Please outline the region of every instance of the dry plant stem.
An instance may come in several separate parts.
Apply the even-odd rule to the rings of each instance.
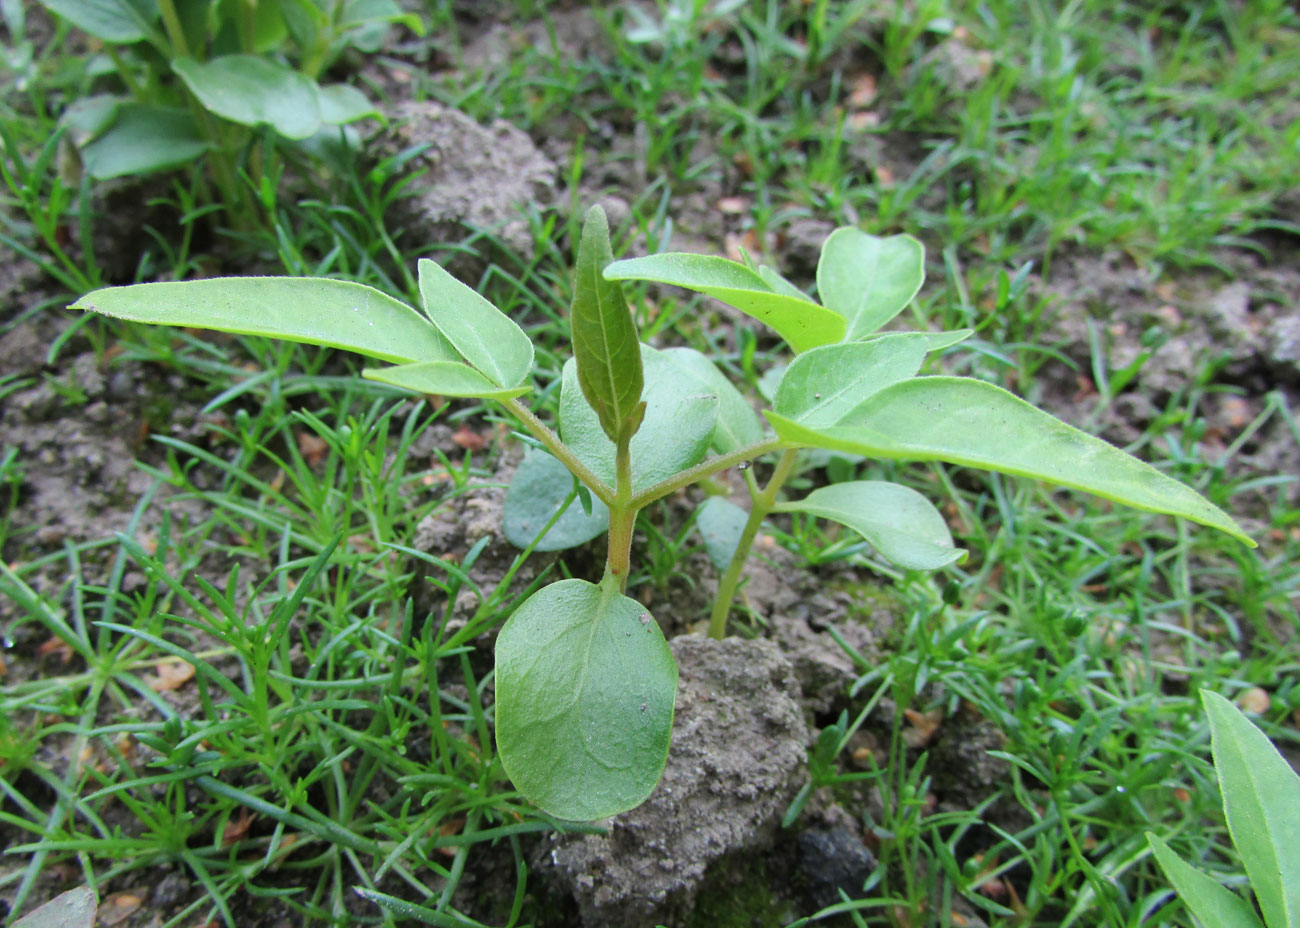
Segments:
[[[778,493],[789,476],[795,462],[797,449],[787,448],[783,453],[767,485],[753,497],[750,514],[740,537],[734,554],[719,584],[709,625],[709,637],[721,640],[725,636],[727,618],[746,563],[759,528],[763,520],[775,507]]]

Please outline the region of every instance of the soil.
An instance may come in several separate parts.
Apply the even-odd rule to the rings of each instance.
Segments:
[[[861,813],[873,796],[816,794],[790,832],[779,829],[780,818],[806,777],[806,749],[849,703],[846,688],[861,669],[825,632],[831,624],[861,656],[878,656],[896,618],[890,598],[856,570],[838,564],[807,571],[780,549],[768,545],[750,568],[745,594],[757,638],[714,642],[689,633],[717,581],[702,557],[691,565],[699,583],[644,587],[638,594],[665,626],[681,668],[676,727],[665,780],[647,805],[608,822],[606,835],[551,835],[531,842],[532,865],[558,925],[716,925],[716,907],[759,896],[768,913],[804,914],[859,888],[874,864]],[[1226,464],[1235,477],[1300,473],[1300,322],[1286,308],[1300,304],[1300,274],[1288,242],[1280,259],[1225,252],[1226,273],[1206,271],[1154,274],[1122,254],[1057,256],[1034,292],[1052,301],[1048,333],[1068,362],[1045,365],[1039,403],[1076,424],[1093,421],[1092,345],[1099,338],[1115,371],[1150,351],[1136,378],[1091,424],[1119,445],[1134,441],[1188,385],[1207,354],[1219,363],[1202,405],[1203,443],[1226,450],[1274,397],[1284,400]],[[108,538],[127,527],[154,479],[136,464],[161,460],[153,433],[208,443],[212,424],[198,385],[159,367],[109,358],[83,333],[72,336],[49,364],[45,354],[75,320],[59,311],[33,311],[52,295],[34,269],[12,256],[0,264],[0,372],[19,379],[0,410],[0,448],[16,448],[22,465],[17,504],[2,513],[10,521],[5,561],[33,562],[70,544]],[[534,138],[501,121],[483,127],[443,104],[405,100],[393,106],[391,126],[376,140],[381,156],[420,150],[410,167],[427,171],[418,197],[400,203],[390,225],[407,229],[405,245],[453,242],[485,230],[515,253],[528,254],[533,240],[519,205],[567,202],[560,171],[574,143],[564,132]],[[482,537],[491,539],[469,571],[476,583],[490,591],[514,558],[501,533],[500,508],[518,449],[505,452],[493,479],[474,483],[421,523],[412,544],[419,549],[461,561]],[[969,810],[996,791],[1007,767],[990,755],[1002,738],[987,722],[957,714],[926,735],[937,807]],[[457,68],[490,68],[521,45],[559,40],[561,54],[600,55],[602,29],[585,9],[554,16],[554,30],[501,25],[468,4],[463,24],[468,42]],[[674,199],[675,247],[718,254],[739,229],[715,205],[739,185],[730,167]],[[579,200],[603,199],[615,225],[628,213],[617,193],[644,185],[635,135],[610,130],[606,145],[592,144]],[[820,244],[833,225],[805,216],[773,232],[783,271],[799,284],[811,281]],[[40,674],[39,634],[11,602],[0,599],[9,682]],[[854,155],[864,167],[906,176],[927,154],[915,139],[862,136]],[[163,873],[129,925],[164,916],[202,892],[184,873]],[[488,900],[511,886],[513,871],[488,853],[462,890]],[[141,537],[157,531],[163,513],[202,519],[200,503],[176,501],[163,486],[139,518]],[[142,215],[133,233],[117,225],[111,237],[113,273],[129,275],[142,242]],[[984,61],[936,48],[936,64],[959,86],[978,78]],[[70,583],[54,563],[27,578],[38,593],[66,603]],[[602,552],[598,543],[562,556],[576,576],[597,574]],[[239,924],[257,928],[293,924],[285,912],[250,906]],[[106,547],[83,558],[83,583],[100,583],[108,570]],[[893,707],[883,704],[855,747],[879,749],[871,733],[891,724]],[[520,589],[561,555],[535,555],[515,579]],[[428,585],[415,590],[417,614],[441,611],[440,593]],[[450,429],[435,425],[421,447],[457,451]],[[451,606],[454,621],[465,621],[478,604],[467,590]],[[994,808],[987,815],[1014,832],[1014,811]],[[6,845],[29,839],[5,830]]]

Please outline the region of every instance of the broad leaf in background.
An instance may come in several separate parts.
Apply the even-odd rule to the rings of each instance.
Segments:
[[[595,410],[604,433],[613,444],[628,440],[640,426],[646,407],[641,401],[644,385],[640,344],[635,324],[619,283],[604,278],[602,271],[613,260],[606,215],[598,205],[588,211],[583,227],[575,271],[574,296],[571,309],[572,338],[578,384],[590,407]]]
[[[14,922],[11,928],[93,928],[96,922],[98,905],[95,893],[88,887],[82,886],[64,892],[48,902]]]
[[[721,257],[682,253],[667,253],[616,262],[605,268],[604,275],[611,280],[643,280],[674,285],[701,292],[734,307],[771,327],[797,352],[840,341],[847,330],[844,317],[801,296],[792,296],[784,286],[779,293],[758,273],[739,263]]]
[[[537,448],[530,448],[514,474],[506,495],[503,514],[504,534],[510,543],[522,549],[533,543],[538,534],[571,495],[576,479],[564,464],[548,453]],[[592,496],[590,514],[586,513],[579,501],[575,499],[536,546],[537,551],[554,551],[567,549],[586,543],[609,529],[609,512],[605,503]]]
[[[885,558],[899,567],[918,570],[934,570],[959,560],[966,552],[953,546],[951,534],[943,517],[926,498],[914,490],[891,482],[875,481],[853,481],[835,484],[817,489],[801,500],[778,505],[777,511],[806,513],[837,522],[857,531]]]
[[[700,352],[686,347],[667,348],[660,353],[680,369],[683,375],[691,379],[700,393],[714,393],[719,401],[717,419],[711,446],[720,453],[725,454],[756,443],[763,439],[764,428],[761,420],[750,403],[717,366]]]
[[[266,57],[239,54],[223,56],[204,62],[181,58],[172,62],[172,67],[205,109],[228,120],[247,126],[269,125],[286,138],[301,140],[314,134],[322,122],[316,83],[307,77]]]
[[[130,44],[144,40],[149,34],[158,18],[157,0],[39,0],[48,10],[66,19],[75,26],[90,35],[107,43]]]
[[[1140,509],[1180,516],[1219,529],[1251,545],[1256,545],[1229,516],[1189,487],[1111,445],[1070,426],[995,385],[966,378],[920,377],[894,384],[872,395],[849,419],[836,426],[812,429],[772,411],[766,414],[779,436],[790,442],[897,460],[936,460],[1038,479],[1087,492]]]
[[[1213,754],[1220,782],[1229,831],[1243,863],[1264,920],[1270,928],[1295,928],[1300,925],[1300,777],[1264,734],[1223,696],[1202,690],[1202,700],[1210,722]]]
[[[640,603],[618,593],[614,582],[599,586],[573,578],[544,587],[521,605],[503,626],[496,641],[496,734],[501,761],[515,788],[550,814],[562,819],[593,820],[608,817],[639,805],[653,791],[665,766],[671,734],[678,670],[658,624]]]
[[[774,408],[778,413],[811,428],[836,425],[847,417],[870,396],[891,384],[913,377],[919,372],[927,350],[926,336],[909,333],[896,333],[860,343],[843,343],[815,348],[797,357],[788,368],[776,393]]]
[[[422,258],[418,263],[419,289],[425,313],[444,336],[470,365],[500,387],[513,388],[523,384],[533,368],[534,352],[532,342],[519,326],[489,301],[453,277],[434,261]]]
[[[268,336],[348,350],[389,362],[460,361],[455,351],[431,323],[412,308],[371,287],[346,281],[318,278],[261,277],[238,278],[232,277],[176,282],[162,282],[101,289],[83,296],[70,306],[135,322],[202,328],[241,334]]]
[[[818,296],[826,307],[844,316],[848,321],[845,341],[855,341],[871,334],[897,315],[915,296],[924,280],[924,248],[918,240],[904,235],[882,238],[870,235],[852,227],[842,227],[833,231],[823,246],[817,270]]]
[[[1182,901],[1204,928],[1264,928],[1248,902],[1185,862],[1161,839],[1148,831],[1146,835],[1156,858]]]
[[[500,387],[475,369],[460,361],[431,361],[374,369],[364,369],[361,374],[364,378],[426,395],[486,398],[503,400],[519,396],[532,391],[528,384],[510,388]]]
[[[81,147],[81,158],[86,173],[98,180],[141,174],[176,167],[191,161],[206,152],[210,146],[200,133],[192,115],[182,109],[125,102],[117,106],[109,124]]]
[[[644,419],[630,444],[633,490],[643,490],[703,460],[713,436],[719,405],[717,394],[701,392],[693,380],[682,375],[677,365],[652,348],[642,345],[641,351],[648,382],[644,403]],[[575,359],[570,359],[563,368],[559,413],[560,434],[565,444],[599,477],[612,486],[615,468],[615,447],[607,437],[595,412],[587,402],[579,386]]]
[[[726,569],[734,556],[749,514],[745,509],[720,496],[713,496],[706,499],[698,508],[695,525],[704,542],[706,552],[715,569],[722,571]]]

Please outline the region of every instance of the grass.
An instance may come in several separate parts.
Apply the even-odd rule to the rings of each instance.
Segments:
[[[356,379],[346,357],[253,339],[224,340],[92,323],[60,342],[55,355],[94,350],[103,364],[180,374],[203,397],[210,428],[201,439],[166,435],[167,396],[140,464],[156,481],[115,535],[43,546],[21,519],[23,475],[40,466],[16,446],[0,448],[0,581],[18,648],[0,694],[0,823],[9,842],[0,887],[16,913],[61,880],[84,880],[107,896],[149,883],[164,869],[183,874],[191,889],[164,925],[251,924],[281,916],[303,924],[555,925],[557,902],[530,873],[530,836],[560,827],[514,795],[494,755],[490,661],[473,639],[502,621],[538,574],[524,554],[488,572],[486,540],[452,551],[415,552],[415,526],[492,477],[491,456],[420,443],[431,427],[486,424],[477,405],[432,408]],[[1259,252],[1296,228],[1275,204],[1291,187],[1299,128],[1291,86],[1300,47],[1300,21],[1287,3],[923,2],[891,5],[819,1],[663,6],[658,39],[639,42],[625,13],[606,9],[595,49],[573,55],[556,28],[537,44],[516,39],[503,65],[478,69],[464,54],[475,30],[444,2],[427,5],[435,50],[458,67],[441,73],[399,58],[413,91],[568,143],[567,194],[607,169],[632,180],[608,192],[630,203],[619,246],[665,248],[712,222],[756,250],[782,254],[794,220],[810,218],[920,236],[929,249],[931,282],[914,312],[919,325],[977,328],[976,340],[944,362],[1035,396],[1067,359],[1046,338],[1053,308],[1032,281],[1071,256],[1118,251],[1162,279],[1221,265],[1231,250]],[[1207,400],[1232,386],[1211,366],[1169,397],[1132,449],[1252,521],[1258,553],[1211,534],[1031,484],[955,470],[837,461],[803,479],[901,478],[941,502],[970,558],[934,578],[897,574],[860,543],[807,520],[775,521],[772,535],[811,571],[846,565],[893,585],[897,618],[880,657],[862,654],[843,716],[825,719],[808,770],[856,816],[880,864],[864,886],[808,920],[861,925],[1082,925],[1192,924],[1150,858],[1143,833],[1158,830],[1185,857],[1239,887],[1243,877],[1224,830],[1197,689],[1270,696],[1261,721],[1279,742],[1296,744],[1299,515],[1291,482],[1244,465],[1245,437],[1216,457],[1204,440]],[[233,238],[217,228],[193,174],[169,187],[176,228],[154,230],[137,274],[187,276],[236,260],[281,273],[344,275],[412,300],[415,257],[450,245],[484,254],[478,287],[513,312],[539,343],[539,387],[560,371],[574,225],[567,209],[533,208],[534,255],[505,255],[485,232],[464,243],[424,243],[385,222],[387,207],[418,185],[401,157],[291,173],[256,193],[260,232]],[[61,105],[95,89],[66,28],[27,47],[9,31],[0,120],[7,141],[0,235],[70,296],[99,283],[80,186],[60,173],[52,136]],[[634,306],[656,341],[700,346],[753,387],[775,360],[764,332],[727,323],[700,302],[635,290]],[[969,725],[990,738],[1001,774],[969,808],[946,807],[944,725]],[[695,583],[676,566],[700,545],[681,522],[645,525],[644,587]],[[1113,397],[1143,383],[1094,359],[1098,422]],[[1245,433],[1283,423],[1292,412],[1279,390]],[[546,3],[502,4],[501,22],[547,14]],[[51,375],[71,404],[79,387],[56,365]],[[718,224],[711,213],[724,195],[740,204]],[[0,370],[2,395],[31,385]],[[918,725],[941,718],[937,742]]]

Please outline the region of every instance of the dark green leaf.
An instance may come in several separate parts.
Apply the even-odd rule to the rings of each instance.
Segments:
[[[171,168],[190,162],[204,154],[210,146],[201,135],[190,114],[186,111],[132,103],[124,103],[118,106],[109,126],[80,150],[86,174],[101,180],[122,176],[130,176]]]
[[[513,476],[505,499],[503,519],[506,538],[519,549],[527,547],[568,498],[573,489],[575,479],[564,464],[545,451],[530,448]],[[586,543],[608,530],[609,521],[608,507],[598,499],[588,495],[589,514],[576,498],[535,548],[539,551],[565,550]]]
[[[818,347],[802,354],[792,362],[781,381],[775,397],[774,408],[779,414],[814,428],[836,425],[847,417],[871,395],[889,385],[915,376],[923,363],[927,349],[926,335],[896,332],[867,342],[852,342]]]
[[[869,235],[854,227],[842,227],[834,231],[824,243],[817,271],[818,293],[824,305],[848,319],[845,341],[855,341],[873,333],[900,312],[914,297],[924,280],[924,249],[917,239],[903,235],[884,238]]]
[[[703,460],[712,439],[719,403],[717,394],[700,392],[694,381],[681,375],[679,368],[660,353],[642,345],[642,358],[649,382],[645,398],[645,418],[630,445],[633,489],[639,492]],[[606,436],[596,413],[586,401],[579,387],[574,359],[570,359],[563,368],[559,415],[560,433],[565,444],[601,479],[612,485],[615,471],[615,447]]]
[[[513,388],[523,383],[531,372],[534,356],[532,342],[519,326],[489,301],[453,277],[434,261],[422,258],[418,263],[420,294],[426,314],[457,351],[472,365],[500,387]]]
[[[245,126],[269,125],[286,138],[301,140],[312,136],[321,124],[321,110],[317,85],[307,77],[268,58],[255,55],[236,54],[223,56],[204,62],[183,58],[172,61],[172,67],[205,109],[223,118]]]
[[[644,387],[639,341],[635,325],[620,284],[602,277],[602,270],[613,260],[606,217],[600,206],[593,206],[585,219],[578,253],[571,316],[572,338],[579,385],[588,403],[596,412],[605,435],[614,443],[635,433],[641,418],[640,403]]]
[[[848,526],[861,534],[883,557],[900,567],[917,570],[935,570],[958,560],[965,552],[954,547],[951,534],[942,516],[926,498],[914,490],[894,483],[878,481],[852,481],[828,486],[815,490],[802,500],[780,505],[778,510],[804,512]]]
[[[1157,860],[1184,904],[1204,928],[1264,928],[1248,903],[1206,875],[1196,870],[1184,861],[1161,839],[1150,831],[1145,834]]]
[[[784,286],[779,293],[758,273],[739,263],[719,257],[684,253],[669,253],[615,262],[605,269],[605,276],[612,280],[645,280],[674,285],[701,292],[732,306],[770,326],[797,352],[841,340],[846,330],[844,317],[805,298],[792,296]]]
[[[946,377],[920,377],[894,384],[872,395],[850,419],[838,426],[813,429],[770,411],[767,415],[779,436],[793,443],[901,460],[936,460],[1034,478],[1085,491],[1137,508],[1180,516],[1216,528],[1254,545],[1230,517],[1190,488],[1107,443],[1071,427],[994,385],[971,379]]]
[[[433,325],[413,309],[375,289],[353,282],[316,278],[260,277],[238,278],[231,277],[179,282],[161,282],[102,289],[83,296],[70,307],[137,322],[210,329],[242,334],[267,336],[343,349],[391,362],[458,361],[458,356]]]
[[[518,791],[558,818],[587,821],[608,817],[639,805],[653,790],[664,770],[671,735],[678,671],[659,625],[640,603],[618,593],[612,584],[599,586],[573,578],[547,586],[528,599],[502,627],[496,643],[496,733],[501,762]]]
[[[52,12],[64,18],[81,30],[107,43],[120,44],[129,44],[145,40],[158,16],[157,0],[39,0],[43,5]]]
[[[1211,725],[1213,757],[1219,777],[1229,831],[1246,870],[1265,922],[1270,926],[1300,926],[1300,777],[1265,735],[1225,698],[1205,689],[1200,693]]]
[[[712,440],[712,447],[723,455],[763,440],[764,427],[761,420],[750,403],[714,363],[698,351],[683,346],[664,350],[660,353],[681,369],[682,374],[691,379],[700,393],[715,393],[719,401],[717,420]]]

